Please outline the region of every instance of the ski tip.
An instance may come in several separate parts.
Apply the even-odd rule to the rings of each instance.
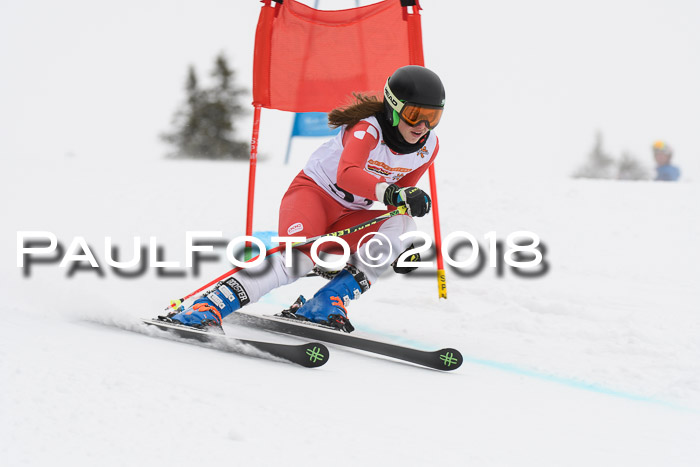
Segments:
[[[329,359],[330,353],[327,347],[323,344],[316,342],[312,342],[298,346],[301,350],[300,357],[295,362],[307,368],[313,368],[323,366]]]
[[[458,369],[461,365],[463,361],[462,354],[457,350],[453,348],[445,348],[435,352],[438,358],[436,367],[434,368],[445,371],[450,371]]]

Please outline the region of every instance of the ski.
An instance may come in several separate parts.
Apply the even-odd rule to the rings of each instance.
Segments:
[[[299,321],[278,316],[257,315],[238,310],[226,318],[229,322],[242,325],[319,341],[382,355],[438,370],[449,371],[459,368],[463,361],[461,353],[453,348],[445,348],[434,351],[426,351],[384,342],[369,338],[361,337],[339,331],[331,327],[313,323]]]
[[[212,344],[217,349],[224,351],[264,357],[268,354],[308,368],[323,366],[329,360],[329,351],[325,345],[317,342],[311,342],[298,345],[294,345],[237,338],[202,330],[179,324],[162,321],[155,319],[141,319],[144,324],[154,326],[162,330],[168,331],[180,337],[187,339],[195,339],[201,342]],[[250,352],[251,347],[260,352]]]

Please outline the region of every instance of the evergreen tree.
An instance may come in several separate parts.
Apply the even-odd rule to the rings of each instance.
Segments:
[[[217,58],[211,76],[214,80],[214,85],[207,89],[200,89],[195,69],[190,65],[185,88],[187,96],[186,101],[173,118],[174,131],[161,136],[163,140],[174,146],[176,150],[168,156],[213,159],[247,158],[249,154],[249,146],[247,142],[235,140],[235,119],[247,114],[247,110],[238,102],[240,96],[248,91],[234,85],[234,71],[230,68],[224,55],[220,54]]]
[[[623,152],[622,156],[618,164],[618,174],[617,178],[623,180],[649,180],[651,177],[647,171],[639,161],[627,152]]]
[[[578,169],[574,174],[574,178],[599,178],[608,179],[615,178],[616,176],[614,159],[603,150],[603,138],[602,134],[599,130],[596,134],[594,146],[589,155],[588,162]]]
[[[573,174],[574,178],[609,179],[632,180],[647,180],[650,178],[647,171],[639,161],[627,152],[623,152],[621,158],[617,161],[604,151],[602,134],[599,130],[596,134],[594,146],[589,154],[588,161]]]

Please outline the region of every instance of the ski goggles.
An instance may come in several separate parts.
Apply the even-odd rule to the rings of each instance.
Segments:
[[[388,79],[385,88],[385,97],[391,108],[395,111],[399,118],[403,120],[410,126],[415,126],[424,121],[430,131],[437,126],[441,118],[443,111],[443,107],[426,105],[399,101],[389,87]],[[398,121],[394,123],[397,125]]]

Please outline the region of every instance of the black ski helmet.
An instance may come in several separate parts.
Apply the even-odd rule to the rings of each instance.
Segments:
[[[425,120],[431,130],[439,121],[445,102],[445,92],[442,82],[436,73],[424,67],[415,65],[409,65],[398,68],[387,80],[384,91],[384,103],[387,116],[393,126],[398,126],[400,117],[412,125]],[[419,109],[433,109],[422,115]]]

